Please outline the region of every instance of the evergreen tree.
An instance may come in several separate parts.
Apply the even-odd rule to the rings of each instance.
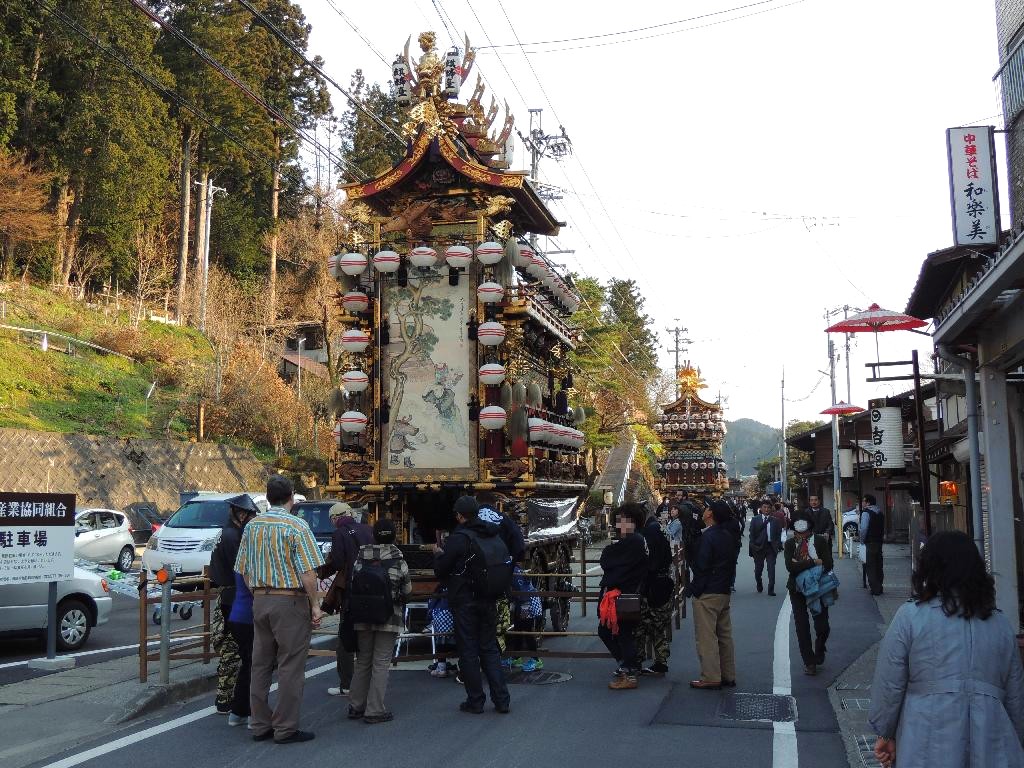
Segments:
[[[393,126],[395,133],[399,133],[398,128],[406,114],[394,99],[377,84],[368,85],[362,70],[357,68],[351,79],[349,91],[353,98],[363,109],[358,109],[351,101],[341,120],[342,151],[345,167],[340,169],[345,182],[361,181],[360,172],[364,178],[373,178],[389,170],[405,156],[406,143],[387,131],[366,113],[377,115],[385,124]]]

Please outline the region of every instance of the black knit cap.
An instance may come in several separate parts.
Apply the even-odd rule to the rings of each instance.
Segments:
[[[479,509],[479,503],[474,497],[465,495],[458,498],[454,505],[454,512],[467,520],[475,519],[478,515]]]

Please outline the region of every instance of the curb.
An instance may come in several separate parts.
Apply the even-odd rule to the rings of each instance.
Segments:
[[[122,711],[108,716],[103,722],[112,725],[118,725],[173,704],[182,703],[201,694],[215,690],[217,683],[217,675],[214,671],[187,680],[173,681],[167,685],[154,685],[137,696],[125,705]]]

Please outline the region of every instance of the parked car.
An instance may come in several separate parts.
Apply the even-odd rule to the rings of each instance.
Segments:
[[[844,533],[848,533],[856,539],[859,535],[860,510],[856,508],[844,511],[842,519],[842,529]]]
[[[75,520],[75,541],[74,550],[75,556],[88,560],[103,563],[113,563],[117,569],[125,572],[130,571],[135,559],[135,543],[131,527],[125,513],[115,510],[99,508],[87,508],[77,512]]]
[[[106,579],[76,566],[73,579],[58,583],[57,600],[57,649],[66,652],[79,650],[86,642],[93,627],[107,623],[112,603]],[[41,583],[0,585],[0,635],[26,634],[44,634],[47,627],[48,583]]]
[[[200,493],[189,498],[149,539],[143,554],[142,564],[151,579],[161,567],[168,566],[184,577],[201,575],[205,567],[209,565],[212,553],[220,537],[223,527],[228,524],[230,511],[226,500],[240,494],[236,493]],[[249,492],[248,494],[259,509],[265,512],[269,507],[265,495]]]
[[[136,546],[144,546],[155,531],[159,530],[166,519],[160,514],[155,503],[144,501],[130,503],[123,509],[124,513],[128,518]]]
[[[321,501],[305,501],[295,504],[292,509],[293,513],[305,520],[310,527],[320,547],[321,551],[325,556],[329,553],[334,527],[329,515],[329,510],[337,500],[323,500]]]

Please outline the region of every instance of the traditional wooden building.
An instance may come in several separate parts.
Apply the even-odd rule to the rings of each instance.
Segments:
[[[679,395],[676,401],[663,407],[663,412],[653,426],[664,447],[664,453],[655,466],[660,478],[660,491],[682,490],[704,494],[720,494],[729,490],[728,469],[722,455],[726,429],[721,403],[706,401],[699,396],[700,390],[706,388],[699,371],[687,361],[678,374]]]

